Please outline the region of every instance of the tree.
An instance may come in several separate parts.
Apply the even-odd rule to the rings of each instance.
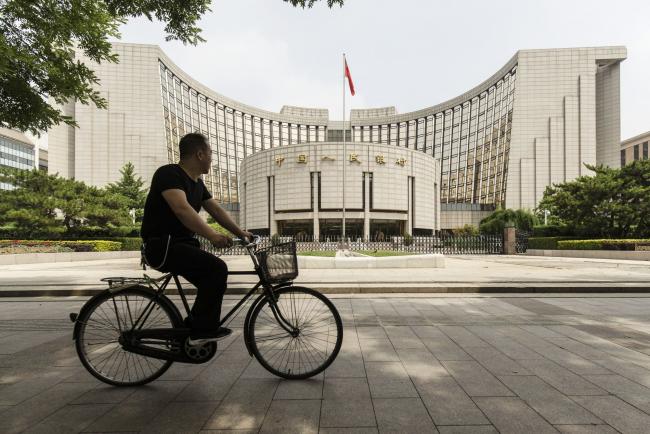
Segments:
[[[111,52],[110,37],[119,38],[119,26],[131,17],[145,16],[151,21],[154,17],[166,24],[167,40],[176,40],[194,45],[205,40],[200,35],[201,29],[195,24],[209,9],[210,0],[0,0],[0,126],[23,131],[29,131],[37,135],[62,122],[76,127],[74,119],[63,114],[58,106],[76,100],[84,104],[92,103],[99,108],[106,108],[107,102],[93,86],[99,83],[95,74],[88,66],[75,58],[75,48],[95,63],[118,62],[117,55]],[[294,6],[311,7],[316,0],[286,0]],[[329,8],[338,3],[342,6],[343,0],[327,0]]]
[[[594,176],[582,176],[572,181],[554,185],[546,188],[543,199],[539,203],[538,209],[548,209],[555,222],[567,225],[575,235],[591,237],[641,237],[650,236],[650,160],[634,162],[619,169],[600,166],[585,166],[594,172]]]
[[[306,6],[309,8],[313,7],[314,4],[321,0],[285,0],[283,1],[291,3],[295,8],[295,6],[299,6],[303,8]],[[328,7],[332,8],[335,4],[337,4],[342,7],[344,2],[344,0],[327,0],[327,3]]]
[[[503,234],[503,231],[507,224],[514,224],[515,229],[526,231],[532,231],[532,229],[538,222],[537,218],[531,211],[520,209],[515,210],[511,209],[497,209],[496,211],[480,221],[479,231],[484,234],[493,234],[498,235]]]
[[[9,190],[0,190],[0,225],[4,233],[23,238],[35,238],[44,237],[51,238],[90,235],[111,236],[119,228],[129,226],[129,215],[123,211],[128,207],[126,198],[118,194],[111,193],[103,189],[88,186],[82,182],[53,175],[35,169],[30,171],[2,167],[0,171],[0,182],[10,183],[14,187]]]
[[[127,201],[127,206],[128,210],[135,209],[135,222],[141,222],[144,212],[144,207],[147,193],[147,189],[143,188],[144,182],[141,177],[136,176],[134,166],[130,161],[120,169],[121,178],[118,182],[109,184],[106,188],[108,193],[117,194],[123,196]]]

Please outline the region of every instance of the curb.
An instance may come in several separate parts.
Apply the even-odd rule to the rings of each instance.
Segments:
[[[386,285],[379,286],[367,285],[356,285],[308,284],[303,284],[326,294],[379,294],[402,293],[422,294],[483,293],[650,293],[650,285],[646,284],[636,285],[614,285],[610,284],[574,286],[564,285],[537,285],[523,284],[501,285],[479,285],[429,286]],[[58,289],[54,287],[46,287],[38,289],[23,289],[19,287],[10,287],[6,289],[0,289],[0,298],[47,297],[69,297],[76,296],[89,297],[105,291],[106,286],[99,287],[64,289]],[[251,286],[236,286],[228,288],[226,295],[235,295],[244,294],[250,290]],[[196,288],[184,288],[185,295],[196,295]],[[164,294],[171,295],[177,295],[178,293],[175,287],[170,287]]]

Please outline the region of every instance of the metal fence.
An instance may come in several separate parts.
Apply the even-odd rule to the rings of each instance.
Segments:
[[[524,231],[517,230],[516,233],[516,253],[524,253],[527,251],[528,245],[528,238],[530,237],[531,233]]]
[[[390,251],[405,252],[417,254],[438,253],[449,255],[488,254],[500,254],[503,250],[503,237],[499,235],[451,236],[417,236],[410,239],[402,237],[392,237],[389,241],[348,240],[346,244],[350,250],[362,252],[367,251]],[[340,238],[331,238],[324,241],[302,239],[296,241],[298,252],[311,251],[336,251],[340,244]],[[198,237],[203,249],[214,254],[222,254],[237,255],[246,254],[245,248],[238,246],[229,250],[214,248],[209,241],[202,237]],[[269,246],[273,243],[292,241],[293,237],[263,237],[260,242],[260,248]]]

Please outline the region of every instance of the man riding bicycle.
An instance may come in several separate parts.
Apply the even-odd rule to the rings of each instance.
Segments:
[[[212,151],[205,136],[197,132],[184,135],[179,142],[180,160],[178,164],[169,164],[158,168],[154,174],[145,205],[141,231],[144,258],[148,265],[160,271],[178,274],[196,286],[197,294],[192,310],[192,320],[185,323],[191,328],[191,340],[202,341],[219,339],[230,334],[232,330],[219,326],[221,306],[227,283],[228,270],[225,262],[213,255],[202,250],[194,234],[202,235],[218,248],[232,246],[232,239],[219,233],[209,226],[198,213],[202,207],[223,227],[242,239],[250,239],[252,234],[240,228],[226,211],[222,209],[204,185],[200,175],[209,173]]]

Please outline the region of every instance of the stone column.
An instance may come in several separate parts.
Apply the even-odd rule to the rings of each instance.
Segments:
[[[503,254],[512,255],[516,254],[516,229],[514,226],[510,226],[509,227],[507,223],[504,229],[503,240]]]
[[[270,235],[272,236],[277,233],[277,225],[276,218],[274,210],[275,210],[274,196],[275,186],[275,181],[274,176],[271,176],[269,184],[270,194],[269,208],[270,220],[270,229],[269,227]]]
[[[318,199],[320,192],[319,193],[318,176],[318,172],[312,172],[311,174],[313,185],[313,237],[315,241],[319,240],[319,218]]]
[[[364,206],[364,239],[369,241],[370,237],[370,180],[369,173],[365,173],[364,180],[364,187],[366,194],[365,193],[363,208]]]

